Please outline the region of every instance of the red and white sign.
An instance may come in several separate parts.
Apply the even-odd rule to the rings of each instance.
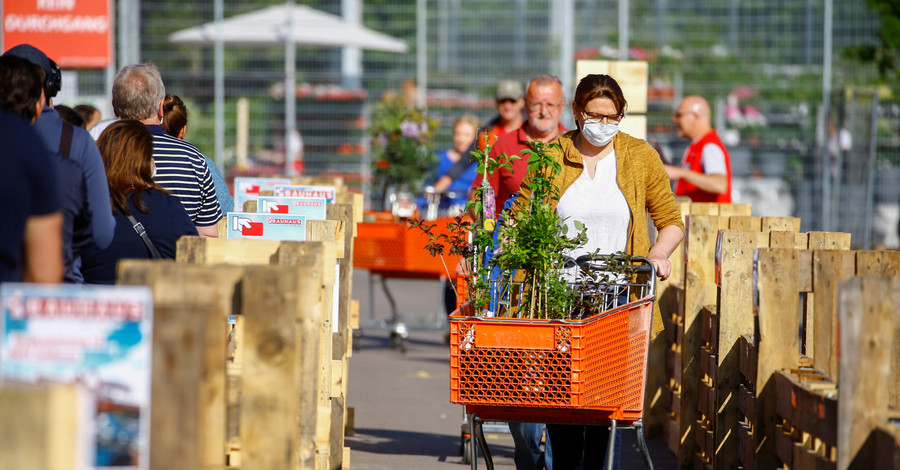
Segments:
[[[62,68],[103,68],[109,66],[111,59],[111,50],[112,18],[109,0],[2,0],[2,46],[5,51],[17,45],[27,43],[41,50]]]

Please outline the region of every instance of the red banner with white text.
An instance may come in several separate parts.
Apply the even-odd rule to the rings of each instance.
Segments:
[[[27,43],[39,49],[63,68],[103,68],[109,66],[111,59],[111,48],[112,20],[109,0],[2,0],[2,46],[4,51],[20,44]]]

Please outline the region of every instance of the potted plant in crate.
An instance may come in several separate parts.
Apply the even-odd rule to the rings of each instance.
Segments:
[[[583,225],[576,221],[574,225],[578,233],[570,235],[549,203],[559,194],[551,182],[553,176],[560,171],[560,167],[548,151],[557,145],[534,141],[525,153],[532,176],[529,180],[530,198],[519,200],[515,219],[501,223],[495,237],[489,222],[493,209],[484,210],[494,198],[491,187],[486,183],[477,189],[475,198],[467,207],[474,216],[474,221],[459,217],[448,225],[449,234],[435,234],[434,225],[415,219],[411,228],[421,229],[429,236],[429,244],[425,247],[435,257],[451,253],[467,259],[469,270],[466,296],[475,315],[537,319],[570,318],[574,313],[581,317],[602,311],[603,307],[598,300],[579,295],[583,290],[594,289],[607,281],[589,272],[581,272],[579,284],[573,284],[561,273],[573,262],[564,254],[586,243],[586,235]],[[496,160],[488,157],[490,146],[483,151],[472,151],[472,158],[478,161],[478,173],[489,174],[501,168],[510,168],[510,162],[520,157],[503,155]],[[632,270],[629,261],[610,257],[597,257],[614,276],[626,275]]]

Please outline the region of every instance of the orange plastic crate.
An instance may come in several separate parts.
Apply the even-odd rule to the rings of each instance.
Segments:
[[[466,405],[468,413],[477,412],[481,418],[503,420],[603,424],[612,419],[625,422],[640,420],[643,408],[650,326],[654,298],[645,298],[582,320],[525,320],[502,318],[479,318],[461,315],[459,310],[450,317],[451,403]]]
[[[419,229],[409,229],[410,225],[407,221],[376,221],[372,222],[362,222],[357,225],[358,232],[354,242],[354,267],[376,271],[390,271],[396,274],[405,273],[412,275],[441,277],[448,275],[439,256],[433,256],[424,248],[428,243],[428,237]],[[430,222],[438,225],[432,230],[435,234],[448,232],[446,225],[454,220],[448,217]],[[459,257],[445,254],[444,257],[449,274],[453,277]]]

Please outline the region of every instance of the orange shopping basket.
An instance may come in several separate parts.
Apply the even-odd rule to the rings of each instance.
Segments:
[[[652,263],[645,258],[634,258],[641,264],[628,279],[620,279],[586,294],[606,296],[599,304],[607,309],[583,319],[527,319],[475,316],[470,303],[450,316],[451,403],[464,405],[472,423],[471,432],[488,460],[489,453],[479,434],[478,425],[483,420],[605,425],[615,427],[632,427],[638,432],[638,443],[648,468],[652,468],[642,430],[642,419],[652,312],[655,299],[655,274]],[[513,288],[497,288],[513,294],[495,294],[492,305],[514,303],[520,296]],[[603,270],[601,266],[593,265],[588,268]],[[612,445],[606,456],[611,461]]]

